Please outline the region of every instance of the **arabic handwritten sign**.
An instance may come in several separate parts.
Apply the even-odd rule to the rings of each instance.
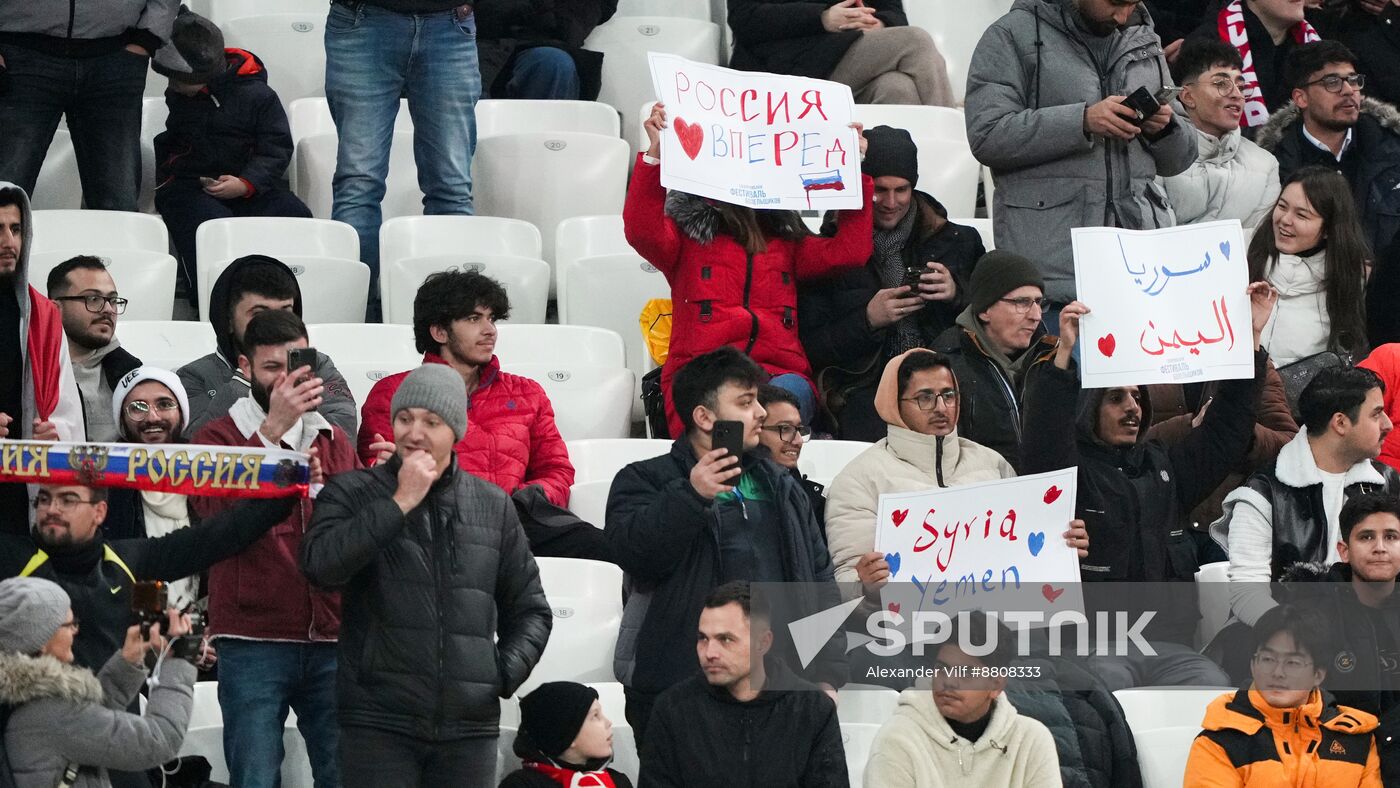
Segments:
[[[656,94],[666,106],[668,126],[661,138],[662,185],[700,196],[753,208],[794,210],[859,209],[862,204],[858,135],[850,126],[854,105],[849,86],[827,81],[762,73],[736,71],[654,52],[648,54]]]
[[[1077,553],[1064,542],[1063,534],[1074,517],[1077,483],[1077,468],[916,493],[880,495],[875,550],[884,554],[891,571],[891,582],[882,593],[882,606],[908,619],[915,611],[938,611],[950,614],[965,609],[1039,611],[1049,616],[1064,610],[1084,611]]]
[[[1229,220],[1149,231],[1135,231],[1112,228],[1076,228],[1072,232],[1078,298],[1093,311],[1082,320],[1080,334],[1083,387],[1088,388],[1190,382],[1253,377],[1252,338],[1245,243],[1239,221]]]

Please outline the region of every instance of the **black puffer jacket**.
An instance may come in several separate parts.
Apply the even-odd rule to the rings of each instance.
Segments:
[[[728,0],[728,22],[734,34],[735,45],[730,64],[731,68],[827,79],[851,45],[863,34],[858,31],[827,32],[822,24],[821,15],[832,3],[807,0]],[[900,0],[865,0],[864,6],[876,9],[876,16],[888,27],[909,25]]]
[[[169,112],[165,130],[154,138],[158,189],[173,180],[233,175],[250,182],[256,192],[287,186],[286,171],[294,148],[286,114],[275,91],[267,83],[267,71],[256,55],[241,49],[226,49],[227,72],[209,82],[206,90],[189,97],[168,89],[165,96]]]
[[[454,460],[419,506],[405,516],[393,500],[400,462],[396,457],[384,465],[334,476],[318,497],[312,524],[303,542],[302,569],[314,584],[342,590],[342,621],[339,646],[338,713],[341,723],[382,729],[428,741],[498,735],[499,697],[509,697],[526,679],[543,652],[553,622],[536,566],[511,500],[499,487],[457,470]]]
[[[1033,680],[1017,680],[1008,685],[1007,694],[1020,713],[1038,720],[1052,732],[1060,762],[1060,773],[1065,788],[1138,788],[1142,785],[1134,740],[1121,707],[1096,676],[1069,658],[1039,657],[1032,663],[1040,668],[1040,677]]]

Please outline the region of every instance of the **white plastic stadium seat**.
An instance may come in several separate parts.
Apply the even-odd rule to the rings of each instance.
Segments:
[[[275,13],[231,19],[221,24],[227,46],[245,49],[257,55],[266,67],[268,83],[277,93],[284,107],[301,98],[325,95],[326,56],[324,46],[324,28],[326,13],[324,8],[318,13]],[[285,2],[280,10],[288,10]],[[227,0],[215,0],[216,5]]]
[[[474,271],[495,280],[505,289],[509,299],[511,323],[546,323],[551,268],[542,260],[526,257],[457,253],[422,257],[401,258],[386,262],[381,255],[381,293],[390,294],[383,300],[385,322],[413,324],[413,304],[418,290],[430,274],[449,270]]]
[[[946,139],[960,139],[966,141],[967,137],[964,111],[956,108],[914,105],[896,105],[856,104],[854,110],[854,118],[868,129],[881,125],[885,125],[910,131],[911,135],[920,135]]]
[[[575,485],[595,481],[604,481],[610,484],[613,478],[621,469],[634,462],[653,458],[667,454],[671,449],[672,441],[661,439],[622,439],[618,440],[587,440],[566,442],[570,460],[575,469]]]
[[[630,434],[631,416],[631,398],[635,384],[635,376],[625,368],[556,363],[502,362],[505,371],[533,379],[542,386],[554,409],[556,424],[564,440],[577,440],[595,438],[625,438]]]
[[[840,723],[841,733],[851,788],[861,788],[863,784],[863,775],[873,741],[880,728],[879,724],[859,723]],[[880,788],[878,785],[870,788]]]
[[[1144,788],[1179,788],[1183,783],[1186,762],[1192,742],[1201,729],[1202,720],[1210,703],[1223,694],[1235,691],[1229,687],[1146,687],[1114,691],[1114,695],[1122,707],[1127,722],[1137,744],[1139,765],[1143,778]]]
[[[206,15],[217,24],[222,25],[237,19],[283,13],[302,13],[310,15],[318,15],[324,18],[327,8],[327,0],[207,0],[209,8]],[[204,13],[201,9],[193,8],[197,13]]]
[[[95,254],[104,260],[120,295],[129,301],[127,311],[118,320],[119,324],[127,320],[144,320],[167,321],[172,320],[176,278],[176,261],[170,254],[138,250],[100,250]],[[50,271],[59,264],[74,256],[74,250],[35,252],[30,258],[28,277],[31,284],[41,292],[45,292],[47,277]]]
[[[297,278],[302,297],[304,323],[341,323],[364,319],[369,287],[370,272],[368,266],[356,259],[332,257],[283,254],[274,256],[289,267]],[[210,262],[208,258],[201,257],[196,267],[197,295],[200,315],[208,315],[214,284],[231,263],[232,259]]]
[[[529,678],[516,694],[523,697],[540,684],[551,681],[608,681],[613,679],[612,659],[622,612],[622,570],[614,564],[580,559],[542,557],[536,559],[544,591],[554,615],[553,628],[544,652]]]
[[[330,111],[327,99],[322,96],[312,96],[292,101],[287,111],[290,130],[294,145],[304,138],[318,134],[337,133],[337,129]],[[400,100],[400,108],[395,119],[394,131],[412,132],[414,127],[406,98]]]
[[[705,21],[721,21],[713,19],[709,0],[618,0],[616,15],[621,16],[657,16],[680,17]]]
[[[163,97],[143,98],[140,141],[141,149],[141,188],[138,203],[140,212],[155,213],[154,199],[156,180],[156,161],[154,147],[154,138],[165,130],[168,116],[168,105]]]
[[[617,111],[606,103],[590,101],[501,99],[483,99],[476,104],[475,116],[478,139],[507,134],[539,132],[569,132],[592,133],[617,138],[620,133],[620,121]]]
[[[392,263],[401,259],[442,255],[483,254],[542,259],[542,240],[540,231],[529,222],[516,219],[480,216],[402,216],[384,221],[379,230],[381,271],[387,271]],[[394,292],[386,274],[380,279],[381,299],[387,304],[400,295]],[[403,294],[410,306],[414,293]]]
[[[619,112],[628,116],[644,102],[656,100],[647,54],[653,52],[675,54],[700,63],[718,64],[720,55],[720,26],[712,22],[669,16],[615,16],[606,23],[594,29],[584,44],[586,49],[603,52],[602,90],[598,100],[613,106]]]
[[[918,148],[919,190],[932,195],[942,203],[950,216],[971,216],[975,213],[977,190],[982,170],[981,165],[973,155],[966,139],[937,138],[929,135],[911,134]]]
[[[472,163],[476,210],[479,215],[508,217],[529,221],[539,229],[543,240],[543,259],[553,263],[555,234],[559,222],[572,216],[622,212],[630,151],[624,140],[599,135],[562,132],[546,132],[490,137],[479,140]]]
[[[562,220],[556,228],[555,257],[556,268],[562,267],[580,258],[633,253],[633,249],[625,238],[623,221],[620,213],[594,216],[577,216]]]
[[[70,132],[61,125],[55,132],[37,178],[31,205],[32,210],[57,209],[79,209],[82,203],[82,189]]]
[[[316,219],[273,217],[236,217],[211,220],[201,224],[196,234],[196,252],[199,259],[215,263],[228,261],[252,254],[263,254],[280,258],[284,256],[315,256],[351,259],[359,259],[359,240],[354,228],[345,223]]]
[[[989,26],[1010,9],[1012,0],[963,0],[959,2],[917,2],[905,4],[910,26],[922,27],[930,33],[944,58],[955,97],[960,102],[965,98],[967,77],[971,58],[976,46]]]
[[[874,685],[848,684],[838,690],[838,717],[842,723],[856,723],[882,725],[893,715],[898,704],[900,693],[893,689]]]
[[[1195,577],[1201,619],[1198,625],[1198,631],[1201,647],[1207,645],[1226,624],[1229,618],[1230,606],[1228,576],[1229,561],[1207,563],[1199,568]]]
[[[976,229],[981,237],[983,245],[987,252],[995,249],[993,223],[990,218],[950,218],[949,221]]]
[[[600,528],[606,528],[606,507],[612,479],[600,479],[571,485],[568,509],[582,520]]]
[[[140,250],[167,254],[170,248],[165,226],[160,217],[122,211],[76,210],[34,210],[33,215],[33,237],[30,252],[57,250],[76,250],[74,254],[91,253],[92,249],[115,250]]]
[[[626,367],[624,345],[620,336],[612,331],[592,327],[534,324],[507,324],[499,325],[496,353],[503,365],[529,364],[583,366],[621,369]]]
[[[332,214],[333,201],[332,182],[336,165],[338,138],[335,133],[321,133],[303,138],[296,146],[293,158],[295,191],[316,218],[329,219]],[[381,205],[383,218],[423,215],[422,193],[418,186],[417,169],[413,151],[413,133],[409,131],[395,131],[391,145],[389,172],[386,182],[386,193]]]
[[[1201,729],[1199,722],[1197,725],[1155,729],[1147,736],[1134,731],[1134,737],[1138,753],[1138,761],[1143,781],[1143,788],[1179,788],[1184,784],[1190,749]]]
[[[216,340],[212,327],[208,322],[188,321],[164,321],[118,320],[116,334],[124,348],[147,364],[174,371],[183,365],[216,351]]]
[[[614,681],[606,681],[602,682],[587,682],[585,684],[599,693],[599,701],[604,713],[615,725],[620,722],[625,723],[625,693],[622,683]]]
[[[799,467],[802,472],[814,478],[832,479],[852,460],[874,444],[858,441],[830,440],[811,440],[804,444],[799,460]]]
[[[370,390],[381,378],[421,366],[422,355],[415,350],[412,326],[355,322],[340,324],[313,324],[308,326],[309,343],[330,357],[347,382],[357,403],[363,404]]]

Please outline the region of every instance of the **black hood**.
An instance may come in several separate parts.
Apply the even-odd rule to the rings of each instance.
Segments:
[[[209,320],[215,332],[218,352],[231,367],[236,366],[238,354],[231,327],[231,312],[233,304],[229,303],[234,283],[244,268],[251,264],[269,264],[281,267],[292,278],[296,292],[293,309],[296,315],[301,317],[303,309],[302,295],[294,273],[290,267],[275,258],[263,255],[248,255],[235,260],[220,274],[211,291],[209,306]]]
[[[1094,447],[1102,451],[1122,451],[1114,447],[1110,447],[1099,440],[1096,434],[1097,414],[1103,398],[1108,389],[1084,389],[1080,391],[1076,421],[1076,436],[1081,447]],[[1152,409],[1148,387],[1140,386],[1142,412],[1136,446],[1140,447],[1147,439],[1148,428],[1152,425]]]

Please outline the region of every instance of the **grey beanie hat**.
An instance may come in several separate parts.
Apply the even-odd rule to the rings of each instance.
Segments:
[[[458,372],[446,364],[428,363],[410,372],[401,383],[391,400],[391,417],[406,408],[422,408],[435,413],[453,430],[456,440],[460,441],[466,433],[468,400],[464,381]]]
[[[66,621],[71,604],[68,594],[57,584],[48,580],[30,577],[17,577],[0,581],[0,651],[31,655],[38,654]]]

